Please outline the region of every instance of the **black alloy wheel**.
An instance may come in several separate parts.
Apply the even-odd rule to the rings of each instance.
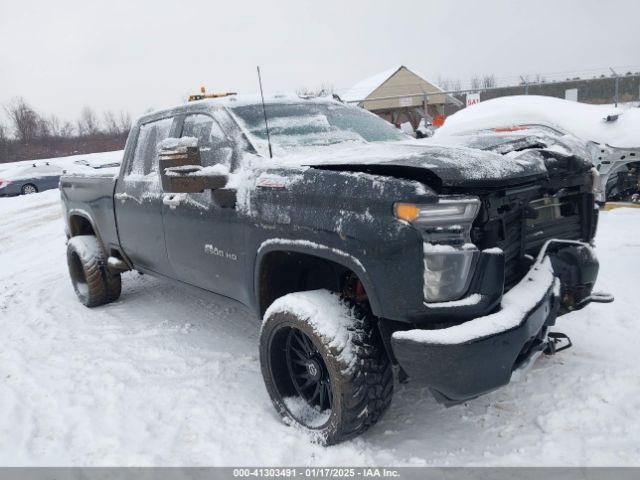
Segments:
[[[302,331],[291,327],[287,336],[285,352],[287,366],[291,381],[298,394],[312,407],[321,412],[332,409],[333,398],[330,375],[322,356],[309,337]]]

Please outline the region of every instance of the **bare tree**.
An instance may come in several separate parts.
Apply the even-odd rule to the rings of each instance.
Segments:
[[[80,117],[78,121],[78,133],[80,136],[87,135],[94,135],[100,132],[100,127],[99,122],[95,113],[90,107],[84,107],[81,112]]]
[[[126,133],[130,131],[132,121],[129,113],[123,110],[121,110],[119,114],[118,123],[119,128],[121,133]]]
[[[105,132],[111,135],[115,135],[120,133],[121,131],[117,118],[113,111],[108,110],[103,113],[103,121]]]
[[[62,120],[57,116],[52,114],[45,119],[43,119],[45,125],[44,129],[46,130],[47,134],[46,136],[57,137],[62,137],[71,136],[68,134],[73,132],[65,132],[65,127],[70,126],[70,122]]]
[[[545,83],[546,80],[545,79],[542,75],[538,74],[537,74],[534,79],[534,83]]]
[[[13,125],[15,136],[23,143],[27,143],[37,137],[39,133],[41,120],[36,111],[22,98],[15,98],[9,105],[5,107],[7,113]]]
[[[462,83],[460,79],[458,78],[454,78],[456,79],[451,79],[451,83],[450,88],[451,86],[451,91],[458,91],[462,90]]]
[[[67,138],[74,136],[75,128],[71,121],[65,120],[61,126],[60,129],[59,133],[60,137]]]
[[[470,88],[474,90],[480,89],[482,84],[482,80],[480,76],[476,75],[475,74],[472,78],[471,76],[470,84]]]
[[[5,161],[7,156],[8,156],[9,142],[7,127],[2,123],[0,121],[0,162]]]
[[[36,138],[45,138],[53,136],[51,132],[48,120],[44,118],[39,116],[37,119],[36,128]]]
[[[7,128],[4,124],[0,122],[0,147],[1,147],[7,144],[9,140],[8,137],[8,132]]]
[[[442,90],[446,92],[451,90],[451,79],[446,77],[439,76],[438,79],[438,85]]]
[[[482,86],[485,88],[491,88],[496,87],[497,84],[496,79],[494,74],[487,74],[489,75],[484,75],[482,79]]]

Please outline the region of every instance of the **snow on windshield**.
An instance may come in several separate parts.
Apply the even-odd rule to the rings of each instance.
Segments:
[[[371,113],[352,107],[329,103],[269,103],[265,105],[268,120],[271,140],[277,152],[281,153],[302,147],[330,145],[347,142],[365,143],[370,142],[406,140],[405,136],[391,125]],[[232,111],[250,134],[254,142],[263,143],[267,138],[262,104],[235,106]]]

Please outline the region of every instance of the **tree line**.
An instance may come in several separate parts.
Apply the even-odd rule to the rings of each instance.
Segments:
[[[41,114],[23,98],[15,98],[1,107],[6,115],[6,121],[0,120],[0,163],[26,159],[46,158],[81,153],[91,153],[105,149],[121,149],[131,126],[131,115],[125,111],[116,112],[109,110],[99,113],[87,106],[83,108],[77,120],[73,121],[66,120],[54,115]]]
[[[497,86],[497,81],[494,74],[488,74],[486,75],[475,75],[470,78],[469,83],[470,89],[477,90],[485,88],[492,88]],[[463,90],[462,81],[458,78],[439,77],[438,81],[438,85],[444,92],[453,92]]]
[[[4,106],[4,110],[8,118],[9,124],[0,123],[0,138],[7,140],[13,139],[22,143],[26,143],[43,138],[58,137],[65,138],[98,135],[98,134],[117,135],[128,132],[131,125],[131,116],[127,111],[121,111],[117,113],[110,110],[104,111],[101,116],[88,106],[83,108],[78,119],[74,122],[61,119],[55,115],[44,115],[38,112],[23,98],[16,98]]]

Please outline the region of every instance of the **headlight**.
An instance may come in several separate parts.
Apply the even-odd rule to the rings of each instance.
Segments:
[[[480,208],[480,200],[476,197],[447,197],[439,199],[437,203],[425,204],[395,203],[393,212],[397,218],[409,222],[422,233],[424,245],[424,299],[429,302],[440,302],[458,299],[466,292],[470,278],[470,273],[478,251],[476,246],[471,243],[470,234],[471,228]]]

